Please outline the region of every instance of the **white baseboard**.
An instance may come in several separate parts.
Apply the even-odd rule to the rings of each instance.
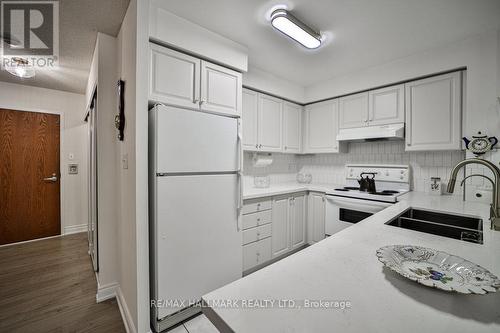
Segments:
[[[125,328],[127,333],[137,333],[134,323],[126,302],[120,287],[118,286],[117,285],[116,292],[116,297],[119,308],[123,321]]]
[[[116,297],[116,291],[119,287],[117,283],[112,283],[104,286],[100,286],[98,283],[97,295],[96,293],[96,299],[97,303],[99,303],[115,297]]]
[[[64,227],[64,230],[63,235],[68,235],[77,233],[86,232],[88,229],[88,225],[86,224],[79,224],[81,225],[76,225]]]

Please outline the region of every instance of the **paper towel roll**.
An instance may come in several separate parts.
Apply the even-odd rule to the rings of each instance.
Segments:
[[[263,155],[259,154],[254,154],[253,159],[253,166],[256,167],[265,167],[271,165],[273,161],[272,155],[270,154]]]

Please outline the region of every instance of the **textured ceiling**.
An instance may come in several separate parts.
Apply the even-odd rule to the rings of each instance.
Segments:
[[[500,28],[500,0],[289,0],[278,1],[260,0],[153,0],[158,4],[177,15],[196,23],[206,28],[247,46],[249,50],[249,64],[304,86],[323,81],[335,76],[380,64],[489,30]],[[300,19],[317,29],[325,33],[327,40],[325,45],[316,50],[307,50],[274,30],[266,19],[266,14],[270,8],[283,3]]]
[[[0,71],[0,81],[3,81],[60,90],[79,93],[84,93],[88,77],[93,52],[98,31],[114,36],[118,34],[125,13],[128,6],[129,0],[60,0],[60,35],[60,55],[59,68],[47,70],[37,70],[35,78],[23,79],[15,77],[3,70]]]

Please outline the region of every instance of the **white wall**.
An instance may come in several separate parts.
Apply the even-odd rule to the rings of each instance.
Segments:
[[[97,120],[96,124],[97,140],[97,175],[98,253],[99,270],[97,274],[98,282],[97,296],[99,300],[109,294],[108,290],[117,286],[119,276],[117,239],[118,221],[118,205],[117,192],[119,194],[117,169],[118,161],[117,132],[114,125],[114,118],[117,111],[117,90],[116,86],[117,78],[116,58],[117,54],[117,42],[116,38],[102,33],[98,33],[86,91],[86,105],[90,105],[95,87],[97,86]]]
[[[213,60],[226,66],[242,72],[247,71],[247,50],[244,46],[185,19],[173,14],[168,11],[168,1],[152,0],[149,16],[144,23],[149,24],[149,35],[154,39],[196,55]]]
[[[289,81],[254,67],[250,66],[248,72],[243,73],[243,86],[252,88],[278,96],[302,104],[305,98],[305,90],[302,86]]]
[[[88,207],[87,202],[87,140],[88,134],[87,125],[83,120],[85,105],[85,95],[10,83],[0,82],[0,108],[25,111],[35,111],[61,114],[61,189],[62,193],[61,232],[85,231],[87,226]],[[76,175],[68,175],[68,163],[78,163],[80,172]],[[69,161],[69,153],[74,154],[74,159]]]
[[[310,102],[404,80],[466,66],[467,72],[466,100],[464,118],[465,134],[470,136],[479,130],[487,131],[491,133],[497,133],[500,126],[500,120],[499,113],[496,107],[497,83],[498,36],[497,31],[490,31],[483,34],[465,39],[454,43],[396,60],[389,63],[340,76],[306,87],[305,92],[305,101]]]

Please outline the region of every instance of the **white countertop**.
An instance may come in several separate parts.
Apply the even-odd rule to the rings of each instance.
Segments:
[[[267,188],[244,187],[243,194],[243,198],[244,200],[277,195],[285,194],[290,193],[294,193],[304,191],[328,192],[336,188],[342,188],[344,185],[324,184],[319,183],[311,184],[303,184],[295,182],[286,183],[274,184]]]
[[[433,248],[461,256],[483,266],[496,275],[500,276],[500,232],[489,230],[489,206],[481,203],[464,202],[457,196],[431,196],[424,193],[411,192],[400,197],[400,202],[320,242],[245,277],[203,296],[203,300],[209,304],[217,300],[296,300],[297,304],[304,300],[345,300],[351,303],[351,309],[330,309],[280,308],[276,302],[273,307],[261,308],[208,307],[203,309],[206,315],[224,331],[245,332],[454,332],[500,332],[500,292],[484,295],[464,295],[445,292],[420,285],[384,268],[375,255],[377,248],[393,244],[410,244]],[[484,244],[480,245],[385,225],[385,223],[409,207],[413,207],[481,217],[484,221]],[[257,193],[244,192],[251,197]]]

